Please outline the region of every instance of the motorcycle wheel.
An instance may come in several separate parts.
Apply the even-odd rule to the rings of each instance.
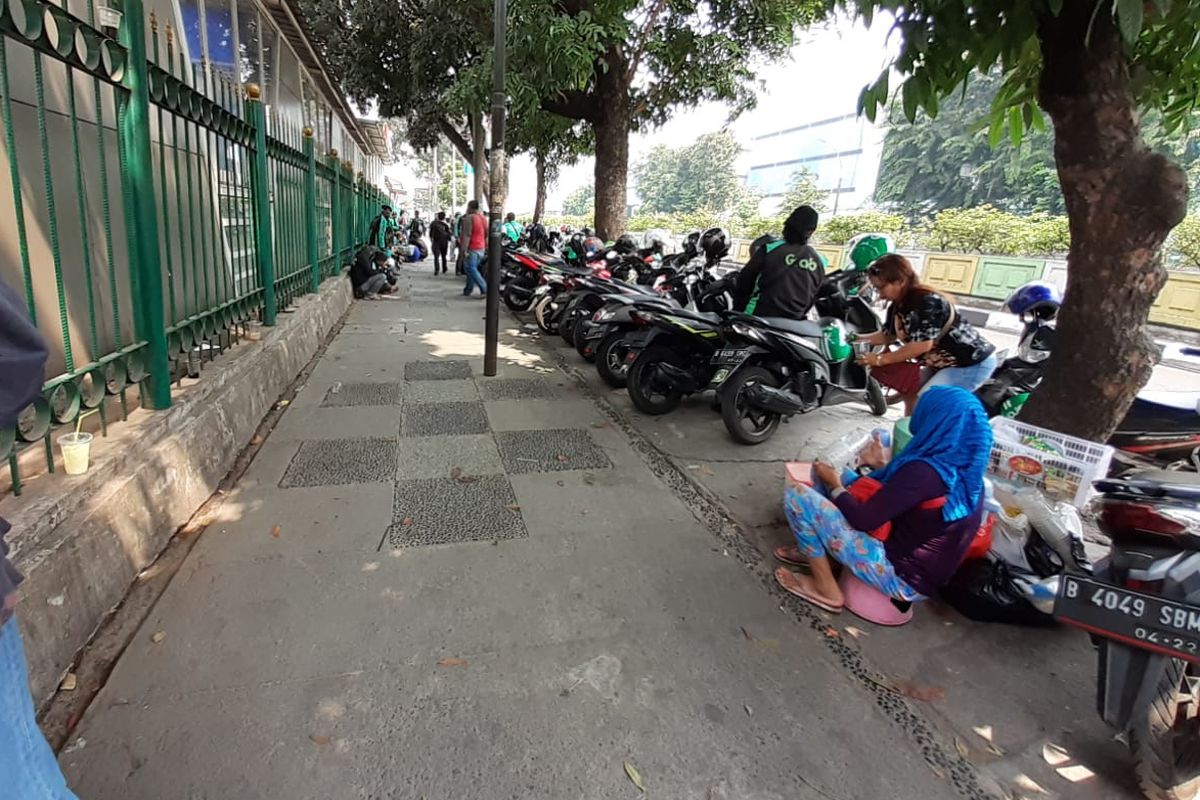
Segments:
[[[524,299],[514,296],[512,290],[515,280],[505,286],[503,292],[503,299],[507,307],[514,312],[525,312],[529,309],[533,299],[531,295]]]
[[[582,336],[576,336],[575,347],[578,354],[587,362],[592,363],[596,361],[597,357],[596,347],[589,345],[589,341],[595,342],[595,340],[588,340]]]
[[[605,383],[614,388],[627,388],[629,367],[625,360],[628,350],[621,332],[608,334],[596,349],[595,361],[598,374]]]
[[[634,405],[642,412],[651,415],[660,415],[668,413],[679,406],[683,393],[675,389],[664,391],[656,389],[652,385],[658,363],[665,362],[681,368],[686,366],[685,358],[668,347],[656,346],[643,351],[628,371],[627,391]]]
[[[1174,658],[1165,667],[1153,697],[1147,707],[1134,711],[1129,738],[1139,785],[1148,800],[1193,800],[1200,792],[1200,667]]]
[[[773,436],[781,423],[781,414],[751,407],[745,397],[746,385],[757,383],[777,388],[780,382],[772,373],[761,367],[751,366],[740,370],[720,388],[720,413],[728,432],[735,441],[747,445],[761,444]]]
[[[865,396],[866,401],[871,413],[875,416],[882,416],[887,413],[888,406],[888,402],[881,385],[874,378],[868,378]]]
[[[546,295],[540,299],[533,309],[534,320],[540,330],[546,334],[555,335],[558,331],[558,326],[553,322],[550,307],[553,297]]]
[[[567,345],[571,346],[575,346],[574,333],[579,320],[578,302],[564,313],[562,321],[560,325],[559,334]]]

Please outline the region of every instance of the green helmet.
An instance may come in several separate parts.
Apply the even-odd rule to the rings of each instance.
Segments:
[[[888,236],[882,234],[864,233],[851,240],[849,258],[853,265],[853,269],[857,271],[865,270],[871,263],[894,249],[894,245]]]

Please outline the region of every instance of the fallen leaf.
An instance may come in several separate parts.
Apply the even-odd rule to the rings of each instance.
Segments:
[[[945,777],[945,772],[939,767],[935,765],[927,763],[927,765],[932,772],[938,777],[944,779]]]
[[[271,534],[274,538],[279,538],[281,533],[281,525],[277,524],[272,527]]]
[[[465,666],[469,663],[464,659],[456,657],[444,657],[437,662],[437,665],[443,667],[450,667]]]
[[[866,632],[853,626],[849,626],[845,628],[845,632],[849,635],[855,638],[868,635]]]
[[[645,789],[642,777],[638,771],[627,760],[624,764],[624,769],[630,781],[638,788],[641,793],[645,793]]]
[[[570,461],[570,457],[564,454],[558,454],[557,459],[560,463],[564,463]]]
[[[753,641],[753,636],[744,626],[740,626],[740,629],[744,637],[748,641]]]
[[[892,693],[900,693],[899,688],[889,680],[881,676],[870,673],[866,673],[865,676],[868,681]]]
[[[251,443],[253,445],[257,445],[261,444],[264,440],[262,436],[257,435],[252,438]]]
[[[152,642],[156,644],[160,643],[164,640],[166,636],[165,632],[160,631],[153,634],[150,638]]]
[[[309,735],[310,740],[316,744],[321,746],[329,744],[330,740],[330,737],[325,735]]]
[[[598,429],[604,428],[608,427],[609,423],[605,421],[600,421],[592,423],[592,427]]]
[[[410,526],[413,524],[413,520],[411,517],[407,517],[402,520],[401,525],[406,526]]]
[[[749,717],[753,715],[753,711],[749,705],[748,704],[744,704],[744,709],[746,713]]]
[[[918,685],[908,681],[898,681],[896,684],[896,689],[900,694],[913,699],[924,702],[942,701],[945,697],[945,690],[939,687]]]
[[[1003,757],[1007,754],[1004,750],[994,743],[989,741],[987,744],[987,748],[989,752],[998,757]]]
[[[830,626],[825,629],[824,634],[829,638],[839,638],[840,634],[834,627]]]
[[[463,473],[462,469],[456,466],[451,469],[449,476],[452,480],[458,480]]]
[[[565,487],[565,482],[562,480],[558,480],[557,482],[556,480],[556,485],[560,487]]]
[[[702,474],[706,476],[715,476],[715,472],[709,467],[706,465],[701,468]]]
[[[287,400],[282,400],[277,404],[281,407],[285,407],[289,405],[291,401]]]
[[[967,759],[969,755],[969,751],[967,747],[959,738],[955,737],[954,740],[954,747],[961,758]]]
[[[589,485],[595,485],[595,477],[590,474],[585,474],[583,478],[584,484]]]
[[[74,691],[77,686],[77,678],[76,673],[68,672],[60,684],[60,689],[67,691]]]
[[[521,511],[521,506],[512,502],[511,504],[506,504],[505,508],[514,513],[515,514],[519,514]]]

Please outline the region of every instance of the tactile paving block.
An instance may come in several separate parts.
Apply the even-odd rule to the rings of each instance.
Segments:
[[[587,469],[611,468],[612,464],[605,452],[594,443],[587,431],[576,429],[551,429],[547,430],[525,430],[496,432],[495,437],[506,471],[512,474]]]
[[[520,538],[528,537],[510,482],[503,476],[480,476],[473,482],[463,483],[447,478],[400,481],[396,483],[393,506],[393,520],[382,545],[393,548]]]
[[[280,482],[282,488],[393,481],[397,465],[397,441],[393,439],[360,438],[354,439],[303,441]]]
[[[489,430],[489,425],[483,404],[479,402],[447,402],[445,403],[406,403],[403,407],[401,417],[401,435],[407,437],[420,436],[459,435],[485,433]]]
[[[479,397],[479,393],[474,382],[470,380],[442,380],[438,381],[413,381],[406,384],[403,391],[405,400],[412,403],[419,403],[476,401]]]
[[[404,378],[409,381],[424,380],[447,380],[468,378],[472,377],[469,362],[464,360],[449,360],[445,361],[413,361],[405,364],[404,373]]]
[[[554,398],[557,394],[553,383],[545,380],[533,378],[489,378],[476,380],[481,396],[486,400],[510,400]]]
[[[401,384],[397,382],[339,382],[329,387],[321,405],[325,407],[370,406],[394,405],[399,403],[401,395]]]

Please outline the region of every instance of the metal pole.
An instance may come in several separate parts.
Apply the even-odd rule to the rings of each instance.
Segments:
[[[433,148],[432,164],[431,197],[430,219],[434,218],[440,205],[438,198],[439,171],[438,158],[439,145],[436,142]]]
[[[502,197],[503,198],[505,135],[505,50],[506,0],[494,0],[494,88],[492,98],[492,130],[490,183],[492,200],[489,204],[490,231],[489,240],[489,264],[487,284],[484,368],[484,376],[496,376],[497,362],[499,315],[499,283],[501,264]]]
[[[481,114],[473,113],[472,119],[473,163],[473,197],[480,205],[482,210],[485,199],[483,195],[483,171],[485,167],[485,150],[484,133]]]

